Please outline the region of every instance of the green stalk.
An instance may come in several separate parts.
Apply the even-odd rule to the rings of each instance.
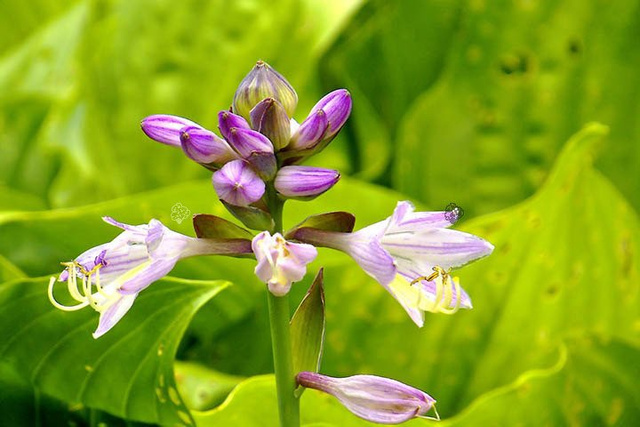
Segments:
[[[290,336],[290,324],[288,295],[278,297],[267,291],[268,297],[269,314],[273,356],[276,381],[280,422],[282,427],[300,427],[299,400],[295,395],[296,383],[293,368],[292,348]],[[269,191],[270,211],[275,222],[274,232],[282,232],[282,218],[283,202],[279,200],[275,192]]]

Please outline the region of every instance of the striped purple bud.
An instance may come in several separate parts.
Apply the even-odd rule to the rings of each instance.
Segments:
[[[274,182],[275,189],[282,195],[288,198],[292,198],[308,200],[316,197],[328,190],[340,180],[340,174],[335,170],[306,166],[286,166],[279,170]]]
[[[242,117],[236,114],[234,114],[228,111],[221,111],[218,115],[219,127],[220,133],[225,139],[230,140],[230,129],[233,128],[246,129],[250,129],[248,122]]]
[[[182,149],[189,158],[201,164],[219,166],[231,161],[239,158],[238,154],[231,148],[227,142],[212,132],[197,126],[189,126],[182,129],[180,137]]]
[[[277,164],[273,146],[270,140],[259,132],[249,129],[229,128],[229,142],[233,147],[245,160],[251,164],[254,169],[263,180],[271,180],[277,171]]]
[[[319,110],[323,110],[327,116],[328,126],[327,132],[324,136],[325,140],[330,139],[338,133],[348,118],[352,108],[352,99],[350,93],[345,89],[338,89],[324,96],[312,109],[309,115],[311,116]]]
[[[309,115],[297,129],[293,135],[287,149],[292,150],[300,151],[314,148],[322,139],[328,127],[328,121],[324,110],[320,109]]]
[[[188,126],[191,126],[201,128],[200,126],[192,121],[181,117],[169,115],[153,115],[145,118],[141,123],[142,131],[150,138],[161,143],[177,147],[181,147],[181,142],[180,138],[182,129]]]
[[[241,206],[246,206],[259,200],[265,192],[265,184],[245,161],[241,160],[235,160],[225,164],[220,170],[214,172],[212,180],[214,188],[220,199],[232,205]]]

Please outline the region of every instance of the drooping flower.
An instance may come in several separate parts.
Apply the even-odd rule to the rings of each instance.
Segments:
[[[333,395],[350,411],[357,416],[371,422],[383,424],[398,424],[423,415],[435,407],[436,401],[432,397],[420,390],[395,380],[371,375],[356,375],[344,378],[336,378],[312,372],[299,372],[296,378],[299,385],[318,390]]]
[[[180,259],[198,255],[228,255],[233,256],[250,253],[251,249],[249,240],[236,239],[230,240],[198,239],[179,234],[164,226],[160,221],[153,219],[147,224],[134,226],[121,223],[109,217],[103,217],[104,221],[123,230],[113,241],[92,248],[79,255],[73,262],[63,263],[66,267],[57,280],[67,282],[70,295],[78,304],[71,306],[62,305],[54,298],[53,289],[57,279],[52,276],[49,286],[49,297],[54,306],[65,311],[73,311],[89,306],[100,313],[99,325],[93,335],[95,339],[109,331],[129,310],[138,294],[154,282],[168,274]]]
[[[283,296],[290,290],[292,282],[296,282],[302,279],[306,273],[306,265],[314,260],[317,255],[317,250],[312,245],[288,242],[280,233],[276,233],[272,236],[267,230],[254,237],[251,245],[258,262],[254,273],[268,285],[270,292],[277,296]]]
[[[447,228],[452,224],[445,217],[446,212],[414,212],[414,207],[408,202],[399,202],[391,217],[353,233],[336,232],[303,227],[286,234],[288,238],[315,245],[337,249],[351,256],[363,270],[385,287],[404,308],[419,327],[424,325],[424,311],[450,313],[460,308],[472,308],[470,298],[460,286],[458,280],[448,273],[451,268],[459,267],[490,254],[494,246],[477,236]]]

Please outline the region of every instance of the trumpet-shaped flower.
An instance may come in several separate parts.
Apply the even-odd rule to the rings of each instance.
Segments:
[[[268,285],[270,292],[277,296],[283,296],[290,290],[292,282],[296,282],[302,279],[306,272],[306,265],[314,260],[317,255],[317,250],[312,245],[288,242],[278,233],[271,235],[267,230],[255,236],[252,242],[252,248],[258,262],[254,273]]]
[[[458,280],[448,273],[451,268],[458,267],[490,254],[494,246],[474,235],[446,228],[452,224],[445,217],[446,212],[414,212],[414,207],[408,202],[399,202],[391,217],[353,233],[347,233],[306,228],[300,228],[288,234],[289,238],[319,246],[330,247],[347,253],[371,276],[387,289],[399,302],[418,326],[424,326],[424,311],[450,313],[460,308],[472,308],[471,299],[460,286]]]
[[[54,306],[65,311],[73,311],[89,306],[100,313],[99,325],[93,335],[95,339],[109,331],[129,310],[138,294],[154,282],[168,274],[179,260],[188,256],[217,254],[232,255],[239,255],[251,252],[249,240],[236,239],[232,240],[196,239],[174,232],[163,225],[160,221],[153,219],[147,224],[133,226],[121,223],[109,217],[103,217],[104,221],[124,230],[112,241],[87,250],[71,262],[62,264],[66,267],[57,280],[67,282],[69,294],[78,304],[71,306],[62,305],[54,298],[53,289],[57,279],[52,276],[49,286],[49,297]]]
[[[351,412],[361,418],[375,423],[386,424],[398,424],[423,415],[435,407],[436,401],[432,397],[420,390],[395,380],[371,375],[356,375],[344,378],[335,378],[312,372],[300,372],[296,379],[299,385],[318,390],[333,395]]]

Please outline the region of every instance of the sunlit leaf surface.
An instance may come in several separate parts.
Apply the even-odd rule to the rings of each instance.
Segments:
[[[90,308],[73,313],[59,311],[49,303],[46,293],[48,278],[7,282],[0,287],[0,358],[14,367],[19,374],[42,392],[68,402],[104,410],[123,417],[146,422],[191,424],[191,418],[177,390],[173,373],[173,360],[181,337],[195,311],[226,286],[226,282],[198,282],[166,278],[141,293],[130,312],[114,329],[96,341],[90,336],[97,324],[97,316]]]

